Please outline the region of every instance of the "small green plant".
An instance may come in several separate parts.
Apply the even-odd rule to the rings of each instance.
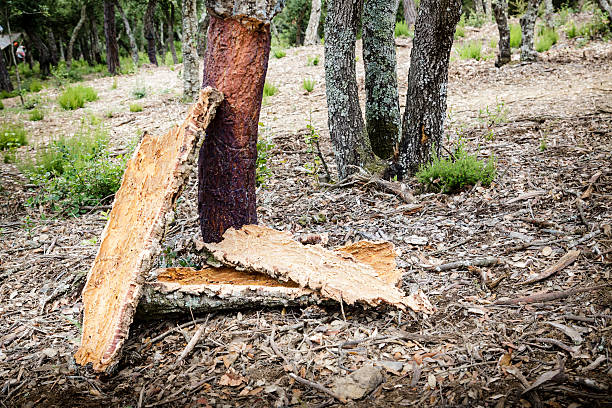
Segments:
[[[29,86],[29,90],[34,93],[39,91],[42,90],[43,86],[41,82],[38,80],[34,79],[30,82]]]
[[[106,118],[112,118],[114,116],[114,112],[111,110],[110,110],[106,112],[105,115]]]
[[[28,110],[34,109],[36,106],[40,104],[41,100],[39,96],[31,96],[33,97],[25,98],[25,99],[23,107]]]
[[[4,109],[4,105],[2,101],[0,99],[0,110],[3,110]]]
[[[441,158],[436,154],[432,152],[432,159],[431,163],[421,166],[416,174],[417,180],[431,190],[446,193],[453,193],[459,191],[467,186],[473,185],[479,182],[485,186],[489,186],[496,176],[496,171],[495,160],[493,156],[489,157],[486,161],[480,160],[474,155],[468,154],[462,141],[459,141],[456,145],[453,155],[449,158]]]
[[[277,92],[278,94],[278,87],[277,87],[273,84],[266,81],[264,84],[263,94],[264,98],[267,97],[275,95]]]
[[[307,65],[310,66],[317,66],[319,63],[319,55],[313,57],[309,56],[308,57],[308,61]]]
[[[457,51],[461,59],[472,59],[479,60],[481,59],[482,43],[478,40],[474,41],[470,41],[458,47]]]
[[[144,98],[147,94],[146,86],[142,83],[138,83],[132,91],[132,95],[135,99],[139,99]]]
[[[269,139],[266,128],[264,127],[263,123],[259,122],[259,135],[257,143],[256,175],[256,185],[258,186],[265,187],[267,180],[272,174],[268,166],[268,162],[270,157],[270,151],[274,148],[274,144]]]
[[[545,151],[547,148],[547,137],[545,134],[540,140],[540,142],[539,147],[540,151]]]
[[[607,16],[598,8],[594,10],[591,20],[582,26],[579,31],[581,36],[591,39],[602,38],[602,39],[609,38],[612,33],[611,32],[609,21],[612,16]]]
[[[308,93],[312,92],[315,86],[316,82],[314,79],[310,78],[304,78],[303,81],[302,85],[303,89],[307,91]]]
[[[497,40],[494,38],[489,41],[489,48],[494,49],[496,49],[498,44]]]
[[[23,125],[4,122],[0,124],[0,150],[5,150],[12,149],[16,148],[20,146],[27,145],[27,133],[23,126]]]
[[[319,172],[322,166],[326,173],[327,179],[331,181],[331,176],[320,147],[320,136],[312,123],[312,113],[311,111],[307,127],[307,132],[305,135],[305,141],[307,146],[307,150],[312,156],[312,163],[306,163],[304,166],[314,178],[317,185],[319,181]]]
[[[511,24],[510,27],[510,47],[513,48],[519,48],[521,44],[522,36],[521,28],[520,25],[516,24]]]
[[[479,28],[483,26],[486,21],[486,14],[482,13],[471,12],[468,17],[465,23],[468,26]]]
[[[114,78],[113,81],[111,88],[113,90],[117,89],[118,85],[117,78]]]
[[[461,26],[457,25],[456,30],[454,34],[454,38],[457,39],[461,37],[465,37],[465,30],[464,26]]]
[[[90,87],[86,87],[79,85],[78,86],[70,87],[63,92],[58,98],[58,102],[63,109],[68,110],[73,110],[81,108],[84,106],[85,102],[89,102],[94,101],[98,99],[98,95],[94,89]]]
[[[536,38],[535,47],[536,51],[540,52],[544,52],[549,50],[553,45],[557,43],[559,37],[557,32],[552,28],[543,26],[538,30],[540,35]]]
[[[285,51],[282,49],[276,49],[272,51],[274,52],[273,53],[274,57],[278,59],[282,58],[286,56],[286,51]]]
[[[496,107],[491,108],[487,105],[484,109],[479,109],[478,117],[480,121],[484,123],[487,127],[491,127],[508,121],[508,108],[505,107],[505,102],[501,101],[498,101],[495,106]]]
[[[579,31],[577,27],[573,21],[572,21],[571,25],[566,31],[566,37],[567,35],[568,39],[572,39],[578,36],[579,35]]]
[[[34,109],[30,112],[29,117],[30,121],[39,121],[43,119],[44,119],[44,114],[41,110],[37,109]]]
[[[140,112],[144,109],[143,108],[142,104],[136,103],[132,103],[134,104],[130,104],[129,108],[130,112]]]
[[[401,21],[402,22],[397,22],[396,21],[394,34],[396,38],[403,37],[407,37],[412,38],[414,35],[413,31],[409,29],[408,25],[405,22]]]

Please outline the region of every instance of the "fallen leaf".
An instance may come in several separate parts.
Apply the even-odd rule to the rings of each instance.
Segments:
[[[239,374],[234,372],[227,372],[221,377],[218,384],[224,386],[228,386],[235,387],[239,386],[244,382],[244,378]]]

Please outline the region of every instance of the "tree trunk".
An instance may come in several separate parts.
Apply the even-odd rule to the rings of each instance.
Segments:
[[[86,17],[86,7],[84,4],[81,9],[80,18],[78,22],[73,31],[68,44],[66,56],[66,65],[68,69],[70,69],[73,56],[73,50],[75,41],[79,31],[83,25],[85,21]]]
[[[386,159],[391,157],[399,140],[401,122],[396,67],[396,57],[394,35],[397,4],[395,0],[368,0],[363,12],[363,56],[365,67],[365,77],[366,99],[365,111],[366,131],[373,151],[379,158]]]
[[[474,11],[479,14],[484,14],[484,11],[483,0],[474,0]]]
[[[101,54],[101,48],[98,34],[98,30],[95,15],[90,17],[91,27],[91,31],[92,49],[94,58],[96,63],[100,64],[103,62]]]
[[[9,73],[4,58],[4,51],[0,49],[0,90],[6,91],[8,92],[12,92],[14,88],[10,79]]]
[[[157,66],[158,64],[156,56],[156,43],[155,45],[156,37],[154,21],[154,14],[157,3],[157,0],[149,0],[146,11],[144,17],[144,36],[147,41],[147,52],[150,63]]]
[[[161,65],[165,65],[166,56],[168,51],[166,42],[164,40],[164,31],[165,33],[164,26],[164,22],[160,19],[159,26],[159,30],[157,30],[158,36],[157,40],[158,42],[158,56],[161,60]]]
[[[545,17],[546,24],[548,27],[552,27],[553,21],[552,22],[554,10],[553,0],[544,0],[545,2]]]
[[[166,18],[166,25],[167,37],[166,41],[167,45],[171,52],[174,65],[178,64],[178,60],[174,44],[174,7],[173,3],[170,3],[170,9],[166,8],[165,16]]]
[[[404,0],[402,1],[403,5],[404,17],[405,22],[408,26],[409,27],[414,25],[416,21],[416,18],[417,14],[416,9],[415,0]]]
[[[51,59],[51,63],[56,67],[59,62],[59,57],[56,42],[54,37],[53,30],[50,29],[48,32],[48,39],[50,55]]]
[[[63,36],[60,36],[59,43],[59,45],[60,59],[65,61],[66,59],[65,53],[64,51],[63,40]]]
[[[116,75],[120,67],[119,54],[115,22],[115,4],[113,0],[106,0],[104,3],[104,25],[106,41],[106,59],[108,70],[111,75]]]
[[[492,0],[486,0],[484,4],[485,4],[486,8],[485,12],[486,14],[486,20],[488,22],[486,23],[491,22],[492,16]]]
[[[511,61],[510,38],[510,33],[508,23],[507,13],[508,7],[507,0],[495,0],[492,4],[493,9],[499,32],[499,52],[495,64],[496,67],[500,67],[510,62]]]
[[[199,78],[198,73],[199,67],[197,49],[197,42],[196,37],[197,33],[196,10],[196,0],[182,0],[182,40],[183,66],[183,98],[188,101],[194,100],[198,93],[199,85]]]
[[[203,57],[205,53],[207,41],[207,33],[210,22],[210,15],[205,12],[200,19],[198,23],[198,37],[197,52],[200,57]]]
[[[40,72],[42,77],[47,77],[50,73],[50,68],[51,58],[49,50],[33,27],[29,27],[25,28],[26,33],[32,41],[34,47],[38,53],[38,59],[40,66]]]
[[[117,1],[116,4],[118,10],[121,16],[126,33],[129,39],[130,45],[130,52],[133,63],[135,67],[138,67],[139,57],[138,53],[138,49],[135,38],[126,15],[122,7],[121,6],[119,1]]]
[[[446,112],[447,84],[449,59],[456,26],[461,14],[461,0],[422,0],[419,7],[408,78],[408,87],[402,129],[402,138],[399,145],[398,176],[401,180],[405,175],[414,173],[420,165],[429,162],[432,149],[439,154],[444,127]]]
[[[612,29],[612,1],[610,0],[598,0],[597,2],[602,11],[607,14],[608,18],[608,25],[611,31]]]
[[[534,28],[537,16],[539,6],[542,0],[528,0],[527,7],[524,15],[520,19],[520,23],[522,32],[521,49],[521,55],[520,57],[521,61],[537,61],[537,53],[534,49]]]
[[[304,45],[314,45],[319,42],[318,37],[318,31],[319,23],[321,12],[321,0],[312,0],[311,7],[311,11],[309,21],[306,31]]]
[[[83,55],[85,59],[89,66],[95,66],[94,61],[92,53],[87,41],[87,38],[83,36],[82,35],[79,39],[80,47]]]
[[[357,30],[363,7],[363,0],[330,0],[327,5],[327,13],[325,25],[325,65],[326,93],[328,108],[328,121],[330,134],[335,156],[339,178],[343,179],[356,170],[350,166],[366,167],[372,164],[375,160],[365,129],[359,102],[358,88],[356,79],[355,58],[355,43]]]
[[[207,0],[207,10],[211,16],[203,71],[204,75],[203,86],[212,86],[223,93],[224,98],[214,119],[206,130],[206,137],[200,152],[198,167],[198,178],[199,182],[198,203],[202,235],[205,242],[218,242],[229,227],[239,228],[243,225],[256,223],[255,170],[257,151],[256,147],[259,117],[270,48],[270,20],[282,7],[283,1],[239,0],[229,4],[223,0]]]

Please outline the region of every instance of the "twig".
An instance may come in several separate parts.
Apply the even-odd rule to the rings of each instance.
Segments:
[[[152,339],[146,343],[141,346],[138,351],[142,351],[143,349],[148,347],[169,335],[176,332],[181,331],[179,330],[199,323],[206,323],[211,315],[210,313],[206,318],[202,318],[194,320],[180,325],[171,329]]]
[[[457,261],[436,266],[429,267],[428,269],[431,269],[436,272],[441,272],[453,269],[462,268],[466,268],[472,266],[489,266],[494,265],[499,263],[499,258],[495,257],[485,257],[471,260],[467,260]]]
[[[331,396],[340,402],[345,403],[349,402],[347,400],[341,397],[334,392],[328,388],[316,382],[310,381],[299,376],[293,373],[289,373],[288,375],[295,380],[304,385],[308,386],[326,394]]]
[[[563,291],[551,292],[541,292],[531,295],[513,299],[501,300],[496,301],[493,305],[514,305],[522,303],[533,303],[551,301],[565,298],[579,293],[592,291],[611,286],[608,284],[597,285],[583,288],[577,287]]]
[[[291,363],[280,351],[274,339],[275,335],[275,328],[273,327],[270,335],[268,339],[270,346],[276,355],[281,358],[284,362],[286,366],[290,368],[292,372],[296,373],[297,369],[294,364]]]
[[[441,249],[433,252],[428,255],[432,256],[435,256],[444,253],[462,245],[470,241],[477,235],[482,233],[486,231],[487,230],[479,230],[481,231],[477,231],[472,235],[446,248]]]
[[[573,347],[569,346],[558,340],[550,338],[536,338],[535,340],[540,342],[554,345],[565,351],[569,353],[573,356],[579,352],[580,346],[575,346]]]
[[[580,250],[570,250],[556,263],[542,272],[531,278],[521,283],[524,284],[528,284],[540,281],[546,279],[556,273],[562,270],[570,265],[577,260],[580,254]]]
[[[196,345],[204,332],[206,327],[206,323],[205,323],[201,325],[200,325],[194,335],[188,343],[177,359],[176,364],[180,363],[183,359],[189,355]]]

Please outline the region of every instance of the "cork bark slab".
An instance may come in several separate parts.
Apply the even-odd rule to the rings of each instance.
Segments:
[[[83,365],[91,363],[95,371],[110,371],[117,362],[137,305],[142,292],[143,274],[149,270],[153,259],[157,255],[165,224],[165,216],[172,208],[194,161],[196,149],[201,145],[204,131],[214,116],[216,108],[224,97],[211,87],[200,91],[199,100],[192,106],[186,119],[180,127],[175,127],[163,136],[157,137],[145,134],[134,155],[128,162],[120,188],[116,194],[112,210],[101,238],[101,244],[89,274],[83,293],[84,310],[82,343],[75,356],[76,363]]]
[[[350,254],[328,250],[318,245],[305,246],[292,239],[291,234],[256,225],[247,225],[238,230],[231,228],[225,233],[221,242],[204,244],[216,259],[226,265],[249,271],[264,273],[274,278],[285,281],[292,281],[304,288],[309,288],[318,292],[324,297],[352,304],[357,302],[374,306],[385,303],[404,310],[407,306],[416,311],[430,313],[435,310],[423,293],[406,296],[402,291],[379,278],[376,270],[369,265],[359,262]]]

